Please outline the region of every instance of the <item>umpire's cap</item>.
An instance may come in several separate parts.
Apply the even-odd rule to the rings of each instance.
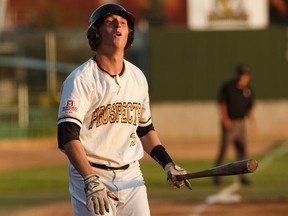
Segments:
[[[131,47],[134,39],[134,16],[130,13],[123,7],[117,4],[109,3],[110,4],[106,4],[99,7],[94,11],[90,17],[89,22],[87,34],[87,37],[89,41],[89,44],[92,50],[96,51],[97,47],[98,47],[101,40],[101,38],[98,32],[98,28],[100,23],[108,16],[113,14],[118,15],[126,19],[128,23],[128,26],[130,30],[128,37],[127,43],[125,47],[125,49],[127,49]]]
[[[250,74],[250,68],[246,65],[238,65],[236,68],[237,77],[238,76],[240,76],[244,74]]]

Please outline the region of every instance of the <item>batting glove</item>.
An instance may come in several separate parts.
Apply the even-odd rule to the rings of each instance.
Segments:
[[[187,174],[186,170],[178,166],[171,162],[170,162],[164,168],[167,174],[167,180],[170,185],[174,188],[180,188],[184,183],[185,185],[185,186],[191,190],[192,190],[192,188],[190,182],[187,180],[178,181],[176,177],[178,175],[180,175]]]
[[[98,215],[99,214],[104,215],[105,211],[109,212],[109,197],[117,201],[118,201],[118,198],[112,192],[108,191],[102,182],[100,181],[98,176],[94,174],[92,174],[84,177],[84,181],[85,187],[84,189],[87,197],[86,204],[88,211],[92,211],[93,207],[94,208],[94,212]]]

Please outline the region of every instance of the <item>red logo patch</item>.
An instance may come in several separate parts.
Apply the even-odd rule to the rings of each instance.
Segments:
[[[62,108],[62,112],[68,113],[77,112],[78,109],[79,108],[74,106],[74,101],[72,100],[67,100],[66,104],[67,105]]]

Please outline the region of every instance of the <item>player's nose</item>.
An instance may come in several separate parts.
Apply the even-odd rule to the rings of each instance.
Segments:
[[[117,20],[116,20],[114,24],[115,28],[121,28],[122,26],[121,22]]]

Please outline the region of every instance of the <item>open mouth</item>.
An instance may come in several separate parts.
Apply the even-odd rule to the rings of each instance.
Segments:
[[[121,32],[117,32],[113,35],[118,36],[122,36],[122,33]]]

